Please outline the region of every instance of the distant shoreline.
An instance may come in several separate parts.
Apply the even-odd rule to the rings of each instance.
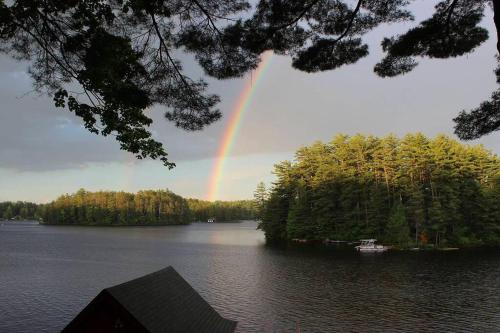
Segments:
[[[228,224],[237,224],[245,222],[259,222],[256,220],[241,219],[241,220],[222,221],[211,223],[200,221],[192,221],[188,223],[178,224],[129,224],[131,225],[115,224],[106,225],[102,224],[65,224],[45,223],[35,220],[0,220],[0,225],[33,225],[52,226],[75,227],[123,228],[138,227],[163,227],[186,226],[194,224],[219,225]],[[500,246],[496,245],[484,245],[473,245],[457,247],[438,247],[404,248],[395,247],[388,251],[390,253],[418,253],[441,252],[461,253],[466,251],[483,250],[500,250]],[[321,241],[297,242],[292,240],[281,243],[269,243],[266,245],[279,247],[301,249],[314,249],[312,248],[333,249],[339,247],[339,250],[344,250],[350,249],[350,245],[347,245],[348,241],[342,241],[337,244],[327,244]],[[367,255],[381,255],[381,253],[368,253]]]
[[[38,222],[39,225],[54,226],[67,226],[72,227],[70,226],[87,227],[85,226],[94,227],[153,227],[162,226],[160,227],[169,226],[185,226],[193,224],[206,224],[210,225],[215,224],[222,224],[241,223],[245,221],[254,221],[252,220],[233,220],[229,221],[222,221],[211,223],[200,221],[192,221],[187,223],[173,224],[69,224],[47,223],[36,221],[32,222]]]
[[[239,220],[221,221],[210,223],[202,221],[191,221],[186,223],[168,224],[163,223],[161,224],[98,224],[84,224],[80,223],[76,224],[70,224],[50,223],[44,222],[37,220],[10,220],[0,219],[0,224],[13,224],[11,225],[20,224],[33,224],[49,226],[81,226],[104,227],[145,227],[168,226],[183,226],[193,224],[230,224],[241,223],[246,221],[250,221],[254,222],[256,220],[251,220],[243,219]]]

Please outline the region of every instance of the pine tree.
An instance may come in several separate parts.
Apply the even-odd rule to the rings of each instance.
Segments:
[[[397,225],[392,216],[398,217],[403,209],[407,226],[406,234],[411,234],[414,243],[421,245],[432,244],[439,246],[446,243],[463,246],[500,243],[498,200],[500,159],[480,146],[466,146],[442,134],[431,140],[420,133],[406,135],[401,140],[392,135],[382,138],[359,135],[351,137],[340,134],[327,144],[317,142],[310,146],[299,149],[293,162],[284,162],[275,166],[276,181],[270,191],[270,197],[261,226],[270,240],[283,240],[297,237],[306,238],[322,238],[353,240],[366,237],[375,238],[380,236],[400,242]]]
[[[254,203],[256,211],[256,218],[261,221],[264,213],[265,205],[267,200],[267,196],[268,196],[264,182],[259,182],[256,189],[254,193]]]
[[[408,224],[406,218],[404,206],[400,203],[396,203],[392,208],[390,214],[385,231],[385,240],[393,244],[397,244],[401,247],[406,247],[410,243],[409,230]]]

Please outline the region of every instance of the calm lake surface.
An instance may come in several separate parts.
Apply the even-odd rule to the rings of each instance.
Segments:
[[[225,317],[239,321],[237,332],[297,332],[297,326],[301,332],[500,332],[500,251],[461,251],[457,252],[358,254],[352,250],[295,248],[286,250],[265,247],[263,234],[257,230],[254,221],[228,224],[197,224],[171,227],[70,227],[27,224],[6,224],[0,227],[0,332],[58,332],[102,289],[140,276],[171,265],[215,308]]]

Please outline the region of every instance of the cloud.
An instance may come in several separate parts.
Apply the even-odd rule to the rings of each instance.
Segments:
[[[381,28],[369,34],[370,56],[356,64],[336,70],[312,75],[293,70],[287,57],[274,56],[270,67],[256,90],[233,146],[232,156],[248,156],[253,154],[294,152],[298,147],[320,140],[327,141],[339,132],[353,134],[359,132],[383,135],[392,132],[401,135],[407,132],[421,131],[428,135],[453,132],[452,118],[462,109],[470,109],[489,97],[490,93],[497,88],[492,70],[495,66],[495,41],[493,37],[475,53],[465,57],[447,60],[425,60],[410,74],[392,79],[380,79],[373,74],[373,66],[381,57],[380,42],[383,36],[392,35],[397,24],[389,28]],[[26,73],[26,63],[15,62],[2,54],[0,61],[0,168],[22,171],[43,171],[82,168],[94,163],[125,163],[132,158],[130,154],[121,150],[112,136],[102,137],[90,133],[82,127],[80,119],[65,110],[55,108],[50,98],[32,93],[31,80]],[[223,101],[219,106],[225,116],[222,120],[200,132],[184,132],[166,121],[161,108],[153,108],[149,113],[155,122],[151,128],[156,138],[164,144],[173,163],[214,158],[230,114],[247,77],[243,79],[222,81],[210,80],[210,91],[221,95]],[[498,153],[500,149],[499,134],[493,134],[478,141]],[[183,66],[189,71],[199,75],[191,60]],[[491,17],[487,17],[484,24],[494,33]],[[407,30],[408,25],[398,25],[401,31]]]

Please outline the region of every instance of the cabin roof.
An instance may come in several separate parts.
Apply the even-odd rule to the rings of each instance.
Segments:
[[[373,241],[374,242],[378,240],[374,239],[362,239],[359,241]]]
[[[223,318],[170,266],[161,270],[116,286],[105,289],[147,329],[151,332],[222,332],[233,332],[237,323]]]
[[[222,318],[171,266],[161,270],[127,282],[105,289],[69,324],[67,328],[72,328],[88,316],[93,311],[89,308],[99,306],[97,299],[111,297],[147,332],[153,333],[160,332],[178,333],[183,332],[211,333],[215,332],[226,333],[233,333],[238,322]]]

